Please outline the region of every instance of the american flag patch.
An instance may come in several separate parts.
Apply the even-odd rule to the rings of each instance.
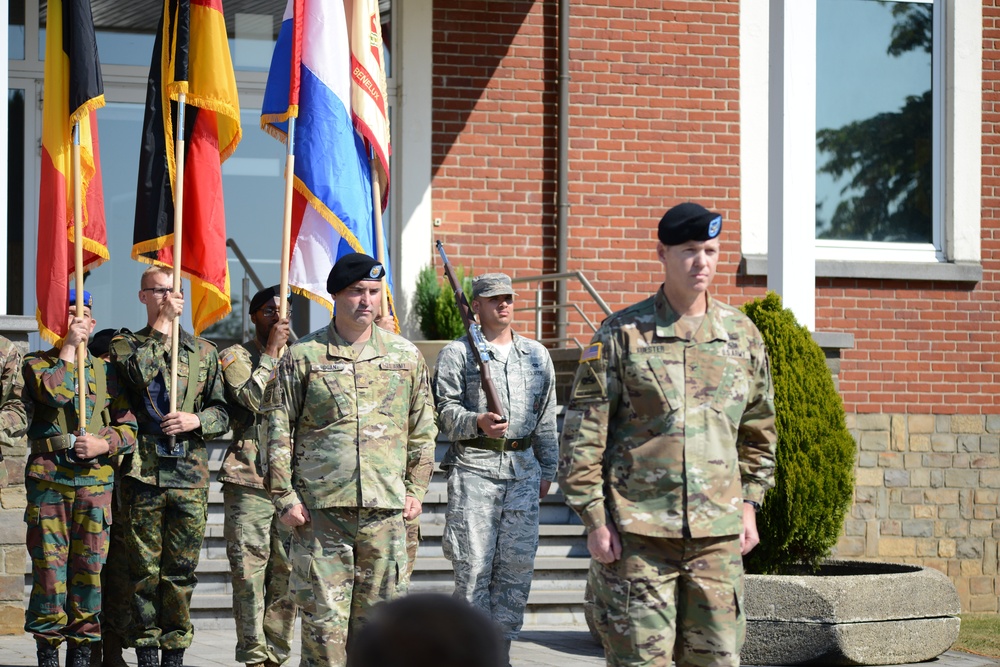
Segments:
[[[602,343],[598,342],[590,345],[582,350],[581,354],[580,363],[586,363],[600,360],[601,357]]]
[[[220,360],[220,364],[224,372],[227,367],[236,361],[236,355],[232,352],[227,352]]]

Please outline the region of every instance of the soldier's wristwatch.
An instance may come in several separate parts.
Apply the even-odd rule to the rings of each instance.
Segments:
[[[754,501],[746,499],[745,498],[744,503],[748,504],[754,509],[755,513],[760,511],[760,504],[755,501]]]

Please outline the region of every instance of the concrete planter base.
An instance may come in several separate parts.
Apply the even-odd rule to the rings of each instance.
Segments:
[[[827,561],[816,574],[786,575],[747,575],[745,580],[744,611],[748,620],[747,635],[740,658],[743,665],[900,665],[930,660],[950,649],[958,637],[960,602],[952,581],[936,570],[912,565],[850,561]],[[585,617],[594,638],[599,642],[593,621],[594,609],[588,585],[584,605]]]
[[[741,653],[741,663],[755,665],[793,665],[811,663],[830,665],[885,665],[914,663],[932,659],[949,649],[958,637],[960,602],[954,586],[946,576],[935,570],[918,566],[848,561],[827,561],[817,574],[787,575],[747,575],[743,608],[748,620],[747,638]]]

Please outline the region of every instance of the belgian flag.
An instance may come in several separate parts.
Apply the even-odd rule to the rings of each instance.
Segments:
[[[105,105],[104,93],[92,16],[89,0],[49,0],[47,7],[42,138],[36,284],[37,309],[36,317],[41,335],[53,344],[67,333],[69,277],[75,272],[72,167],[73,125],[80,124],[83,242],[83,267],[85,271],[93,269],[108,259],[106,231],[98,142],[98,128],[95,110]]]
[[[182,274],[191,281],[190,305],[196,335],[231,312],[221,163],[231,155],[242,137],[239,104],[221,0],[164,0],[163,11],[155,40],[147,91],[139,167],[132,257],[142,262],[173,268],[174,203],[176,183],[175,142],[179,94],[185,93],[183,197]]]

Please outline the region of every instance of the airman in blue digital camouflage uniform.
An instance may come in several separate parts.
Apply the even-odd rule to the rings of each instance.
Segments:
[[[539,504],[555,478],[558,452],[556,425],[555,371],[549,353],[543,345],[512,332],[515,295],[509,275],[492,272],[473,279],[471,308],[477,315],[490,353],[489,367],[505,414],[499,415],[489,411],[481,384],[480,369],[466,336],[447,345],[438,356],[434,386],[441,433],[452,443],[441,466],[448,470],[448,503],[442,549],[455,570],[455,594],[487,613],[502,630],[507,651],[521,629],[532,580],[538,543]]]
[[[89,355],[83,360],[86,381],[85,426],[79,423],[79,406],[77,345],[86,341],[96,322],[91,316],[92,299],[88,291],[83,293],[84,317],[75,317],[76,292],[71,289],[69,331],[59,347],[26,355],[24,362],[24,397],[32,420],[28,429],[29,455],[25,472],[27,544],[32,563],[32,590],[25,616],[25,630],[35,636],[39,667],[58,667],[58,646],[64,641],[69,645],[66,664],[70,667],[90,667],[91,647],[101,639],[101,571],[107,557],[114,470],[111,461],[117,454],[130,452],[135,444],[136,423],[119,385],[116,369],[103,359]]]
[[[776,433],[772,383],[763,339],[744,314],[711,298],[707,292],[715,274],[720,250],[721,217],[692,202],[672,207],[659,223],[657,253],[666,275],[656,294],[607,318],[582,354],[564,423],[558,480],[569,504],[585,522],[592,562],[588,580],[594,596],[596,623],[610,666],[668,665],[738,667],[746,622],[741,610],[743,558],[759,541],[754,513],[773,480]]]

